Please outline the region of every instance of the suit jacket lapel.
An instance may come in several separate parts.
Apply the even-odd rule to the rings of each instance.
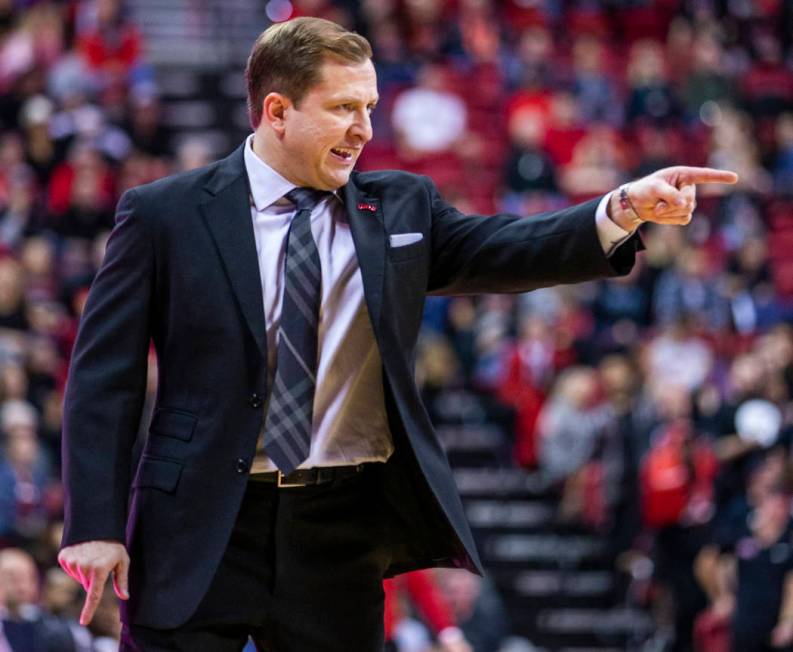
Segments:
[[[353,176],[343,189],[343,194],[364,287],[364,293],[370,318],[376,338],[380,339],[380,330],[379,326],[383,295],[384,273],[386,250],[384,221],[379,198],[368,196],[355,186]]]
[[[206,189],[213,196],[200,206],[204,220],[215,242],[225,270],[246,322],[260,351],[263,363],[267,361],[265,324],[262,287],[251,216],[248,181],[243,158],[243,145],[220,163],[215,174],[207,184]]]
[[[267,360],[265,323],[261,280],[251,217],[248,181],[244,166],[243,145],[220,163],[216,172],[205,188],[212,197],[200,206],[202,215],[216,245],[226,273],[240,306],[243,315],[262,356],[263,362]],[[384,221],[379,198],[370,196],[359,190],[352,179],[342,190],[363,282],[366,303],[375,335],[379,340],[380,332],[379,323],[382,305],[386,249]]]

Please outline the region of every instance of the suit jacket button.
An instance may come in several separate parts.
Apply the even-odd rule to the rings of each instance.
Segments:
[[[242,458],[238,458],[236,462],[236,469],[238,474],[244,474],[248,471],[249,467],[248,462]]]
[[[253,393],[249,399],[249,403],[252,408],[256,409],[262,406],[262,398],[258,393]]]

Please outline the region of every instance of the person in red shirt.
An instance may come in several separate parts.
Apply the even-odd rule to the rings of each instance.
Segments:
[[[385,627],[386,641],[395,649],[393,642],[397,626],[406,616],[403,609],[403,598],[407,598],[415,607],[436,636],[441,650],[445,652],[472,652],[472,649],[466,640],[461,630],[457,627],[452,610],[436,584],[431,570],[420,570],[395,577],[384,581],[385,601]]]

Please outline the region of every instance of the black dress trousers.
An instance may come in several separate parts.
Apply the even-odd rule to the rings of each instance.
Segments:
[[[382,578],[390,561],[389,524],[382,486],[382,464],[366,464],[359,474],[321,485],[279,489],[271,484],[250,482],[230,541],[210,588],[193,616],[184,625],[173,630],[159,630],[133,625],[123,627],[120,652],[144,652],[186,651],[229,652],[242,650],[250,635],[261,652],[383,652],[384,641]]]

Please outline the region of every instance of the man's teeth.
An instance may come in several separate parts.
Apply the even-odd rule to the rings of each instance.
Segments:
[[[338,156],[347,159],[351,158],[353,156],[353,152],[350,150],[336,148],[332,148],[331,151]]]

